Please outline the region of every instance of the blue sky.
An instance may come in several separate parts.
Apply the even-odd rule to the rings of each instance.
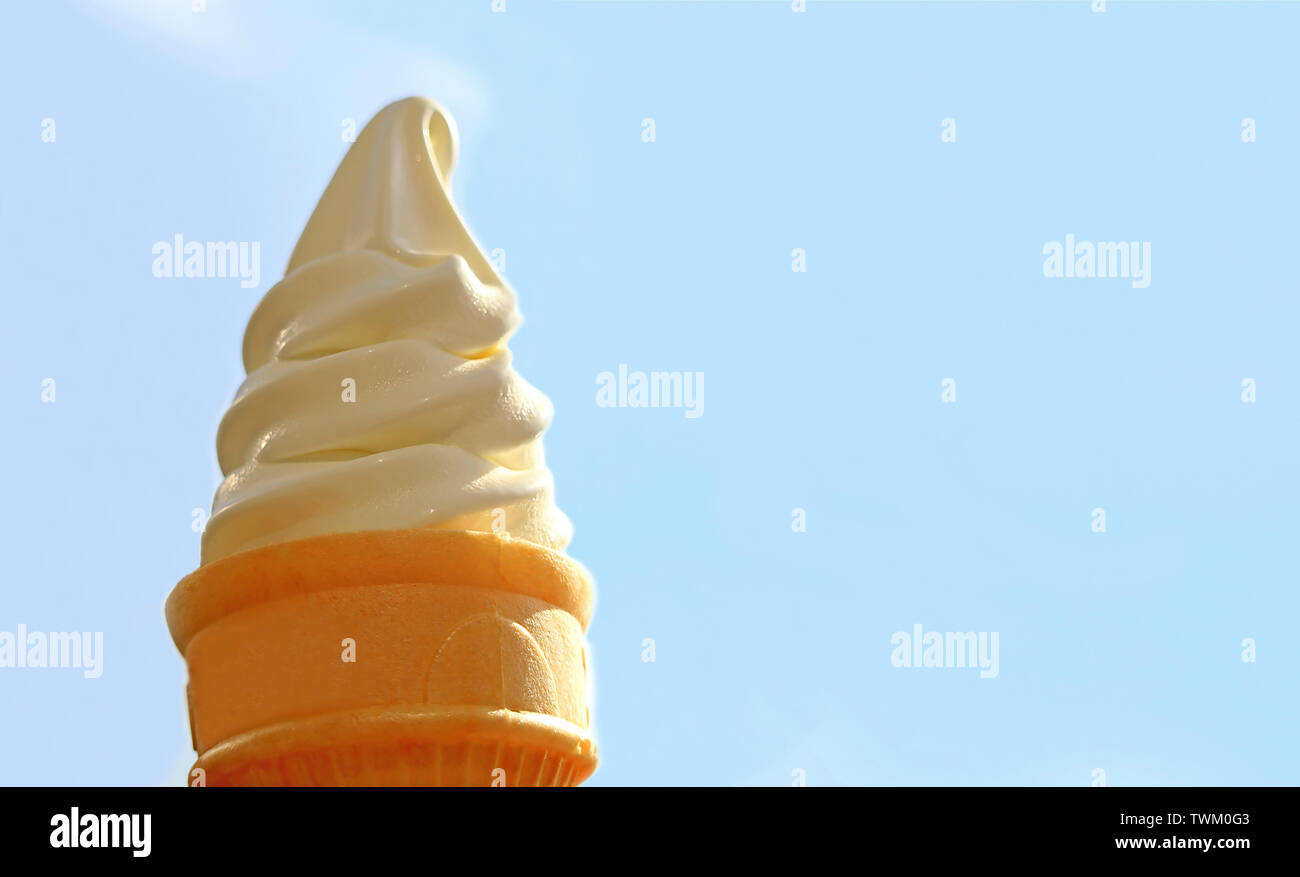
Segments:
[[[1087,2],[815,3],[803,14],[783,2],[553,2],[370,4],[153,2],[20,4],[0,37],[0,151],[7,343],[0,348],[4,503],[0,531],[9,565],[0,593],[0,628],[104,632],[104,675],[92,680],[73,670],[0,669],[0,784],[146,784],[179,782],[192,758],[183,700],[184,668],[161,619],[165,594],[199,562],[191,509],[208,507],[218,481],[214,430],[240,379],[243,324],[281,268],[345,147],[340,128],[410,93],[434,97],[456,116],[462,137],[453,194],[485,249],[501,248],[526,321],[511,343],[519,372],[557,407],[546,445],[560,504],[577,528],[570,551],[596,574],[599,600],[592,628],[601,784],[791,784],[958,784],[1089,785],[1099,767],[1110,785],[1300,783],[1296,732],[1299,361],[1294,257],[1298,179],[1296,3]],[[704,414],[596,406],[596,375],[628,368],[705,373]],[[261,242],[262,280],[153,278],[152,245],[173,238]],[[1151,283],[1043,276],[1043,246],[1075,239],[1151,243]],[[999,672],[892,666],[891,635],[923,629],[999,633]],[[41,401],[43,379],[56,379],[56,402]],[[956,142],[941,140],[943,119],[956,120]]]

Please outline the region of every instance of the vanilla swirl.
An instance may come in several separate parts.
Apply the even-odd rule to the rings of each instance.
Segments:
[[[217,441],[218,459],[224,476],[203,539],[203,563],[256,546],[330,532],[413,527],[504,531],[561,550],[572,536],[569,521],[554,505],[551,472],[545,467],[541,438],[553,415],[549,400],[514,372],[506,342],[520,321],[513,293],[491,268],[451,204],[446,182],[456,147],[451,119],[428,100],[410,99],[388,106],[368,125],[346,156],[299,241],[285,278],[266,294],[249,321],[242,349],[247,376],[220,425]]]

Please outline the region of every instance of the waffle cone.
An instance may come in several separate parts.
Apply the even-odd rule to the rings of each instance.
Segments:
[[[190,723],[197,760],[191,784],[329,786],[453,785],[576,786],[596,769],[596,752],[590,731],[584,634],[594,602],[591,581],[582,566],[561,553],[494,533],[409,529],[329,534],[252,549],[207,564],[182,580],[167,599],[166,616],[173,639],[187,661]]]

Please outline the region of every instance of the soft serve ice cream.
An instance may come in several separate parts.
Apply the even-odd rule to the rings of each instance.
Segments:
[[[428,100],[408,99],[383,109],[348,152],[294,249],[285,278],[268,292],[249,320],[242,353],[248,375],[221,423],[216,444],[224,475],[203,539],[201,565],[178,583],[165,602],[168,627],[186,662],[189,722],[197,758],[192,774],[207,785],[440,786],[573,786],[597,768],[585,634],[595,603],[591,575],[565,552],[571,525],[556,508],[540,441],[552,415],[549,401],[515,374],[506,342],[520,321],[513,295],[469,235],[447,193],[456,140],[450,119]]]
[[[552,478],[544,462],[541,437],[552,416],[550,401],[515,373],[506,341],[520,322],[514,295],[473,241],[449,196],[449,177],[457,141],[451,119],[429,100],[410,98],[386,107],[365,128],[335,173],[294,250],[284,279],[268,292],[249,320],[242,350],[247,377],[222,421],[216,442],[223,475],[202,541],[202,564],[259,546],[333,532],[424,527],[505,532],[549,548],[564,549],[572,527],[553,502]]]

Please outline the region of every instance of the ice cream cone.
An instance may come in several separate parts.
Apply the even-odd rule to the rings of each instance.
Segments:
[[[583,566],[559,552],[496,533],[415,528],[332,533],[254,548],[207,563],[179,583],[165,604],[169,629],[188,666],[190,723],[197,759],[192,785],[436,785],[570,786],[587,779],[597,762],[591,734],[584,635],[592,607],[592,584]]]

